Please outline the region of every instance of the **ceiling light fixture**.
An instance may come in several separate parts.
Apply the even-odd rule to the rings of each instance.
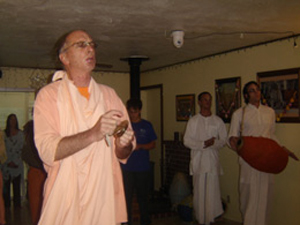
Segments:
[[[185,35],[184,31],[180,30],[175,30],[171,32],[171,36],[173,39],[173,43],[176,48],[181,48],[184,42],[184,35]]]

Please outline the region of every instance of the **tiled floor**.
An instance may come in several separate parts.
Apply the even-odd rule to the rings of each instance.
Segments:
[[[23,203],[22,208],[6,210],[6,215],[7,225],[32,225],[31,222],[29,211],[28,203],[27,201]],[[196,223],[182,221],[175,213],[172,213],[172,215],[169,215],[163,218],[153,218],[152,221],[152,225],[195,225]],[[217,222],[213,224],[216,225],[241,225],[240,223],[229,221],[225,219],[221,219]],[[139,223],[135,221],[134,225],[139,225]]]

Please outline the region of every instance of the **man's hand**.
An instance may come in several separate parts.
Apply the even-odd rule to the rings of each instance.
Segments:
[[[116,138],[116,146],[121,148],[129,146],[131,144],[134,137],[134,133],[133,130],[129,129],[127,129],[124,134],[120,137]]]
[[[118,158],[123,159],[124,159],[128,157],[132,151],[133,147],[132,142],[134,138],[134,134],[133,130],[129,129],[127,129],[123,135],[121,137],[117,137],[115,140],[116,150],[116,154]]]
[[[229,143],[231,147],[234,151],[237,151],[237,145],[239,138],[239,137],[232,136],[231,138],[230,136]]]
[[[120,111],[116,110],[111,110],[102,115],[92,129],[93,129],[93,135],[95,139],[95,141],[99,141],[103,139],[106,135],[112,135],[115,129],[121,122],[121,118],[123,115],[124,114]]]
[[[152,141],[146,144],[138,144],[137,142],[135,150],[139,150],[141,149],[150,151],[151,150],[155,148],[156,146],[156,142],[154,141]]]
[[[283,149],[288,152],[289,157],[293,158],[294,160],[299,161],[299,159],[293,152],[289,150],[284,146],[283,145]]]
[[[213,137],[209,139],[204,142],[204,148],[205,148],[209,147],[213,145],[215,141],[215,137]]]

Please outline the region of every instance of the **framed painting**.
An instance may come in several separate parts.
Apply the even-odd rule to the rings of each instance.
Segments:
[[[217,115],[222,118],[225,123],[229,123],[231,121],[231,117],[234,111],[240,107],[241,107],[241,78],[239,77],[235,77],[233,78],[219,79],[215,80],[215,85],[216,107],[216,115]]]
[[[192,117],[195,113],[195,94],[189,94],[185,95],[177,95],[176,98],[176,120],[179,121],[188,121],[190,117]]]
[[[261,88],[262,99],[262,103],[271,107],[275,110],[276,116],[276,121],[284,123],[300,123],[299,96],[299,78],[300,68],[292,68],[294,69],[289,69],[273,71],[263,72],[257,73],[257,80]]]

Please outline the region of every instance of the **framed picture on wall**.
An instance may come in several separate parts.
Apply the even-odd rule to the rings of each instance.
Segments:
[[[192,117],[195,113],[195,94],[189,94],[185,95],[177,95],[176,98],[176,120],[179,121],[188,121],[190,117]]]
[[[216,107],[216,115],[217,115],[222,118],[224,122],[228,123],[231,121],[231,117],[234,111],[240,107],[241,107],[241,78],[239,77],[235,77],[233,78],[219,79],[215,80],[215,85]]]
[[[284,122],[298,123],[300,122],[299,99],[299,78],[300,68],[292,68],[294,69],[289,69],[274,71],[263,72],[257,73],[257,80],[261,88],[262,99],[262,103],[271,107],[275,110],[276,116],[276,121],[279,122],[286,123]]]

